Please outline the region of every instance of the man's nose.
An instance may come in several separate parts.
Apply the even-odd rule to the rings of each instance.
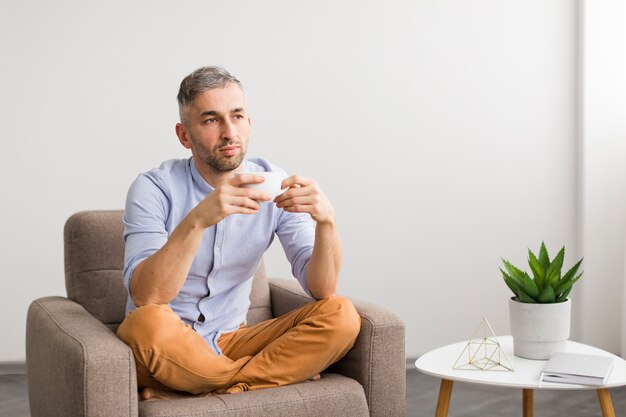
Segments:
[[[235,125],[229,120],[228,119],[223,123],[222,136],[223,138],[230,139],[235,138],[237,134],[237,130]]]

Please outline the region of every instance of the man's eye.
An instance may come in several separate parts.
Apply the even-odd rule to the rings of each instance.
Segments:
[[[244,116],[240,114],[238,114],[234,116],[236,119],[244,119]]]
[[[206,124],[213,123],[214,123],[218,120],[215,118],[209,118],[205,120],[204,123]]]

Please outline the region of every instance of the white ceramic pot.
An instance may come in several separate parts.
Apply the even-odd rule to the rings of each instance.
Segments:
[[[509,305],[509,313],[511,333],[513,337],[514,349],[514,354],[522,358],[544,360],[548,359],[553,352],[565,350],[565,345],[570,333],[571,303],[569,299],[564,302],[548,304],[522,303],[511,298]]]

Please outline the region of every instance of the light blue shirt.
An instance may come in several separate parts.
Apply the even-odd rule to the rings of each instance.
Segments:
[[[203,337],[216,353],[221,354],[217,341],[222,333],[235,330],[246,320],[253,277],[264,253],[277,234],[292,268],[292,272],[306,292],[306,268],[313,249],[315,224],[308,214],[289,213],[269,203],[261,203],[261,210],[253,215],[237,214],[231,215],[206,230],[190,269],[187,279],[179,293],[169,304],[173,311]],[[126,312],[136,309],[130,296],[130,284],[135,268],[164,245],[173,231],[190,211],[214,189],[202,178],[192,158],[182,160],[170,160],[163,163],[160,167],[139,175],[128,191],[124,216],[125,262],[123,274],[125,286],[129,292]],[[244,171],[252,172],[265,171],[285,172],[262,159],[249,159],[244,161]],[[203,322],[199,320],[201,314],[205,317]]]

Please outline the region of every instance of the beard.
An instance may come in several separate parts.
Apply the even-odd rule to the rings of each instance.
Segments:
[[[195,145],[197,150],[201,152],[199,155],[204,164],[215,172],[228,172],[237,169],[241,164],[244,158],[245,158],[246,150],[240,142],[231,140],[227,140],[210,150],[202,147],[193,137],[191,137],[192,141]],[[225,156],[220,153],[220,148],[227,146],[232,146],[235,145],[240,146],[241,152],[234,156]]]
[[[202,158],[205,163],[214,170],[218,172],[226,172],[234,170],[239,167],[245,157],[245,153],[242,151],[241,153],[235,156],[229,157],[225,157],[218,154],[209,153],[203,158]]]

